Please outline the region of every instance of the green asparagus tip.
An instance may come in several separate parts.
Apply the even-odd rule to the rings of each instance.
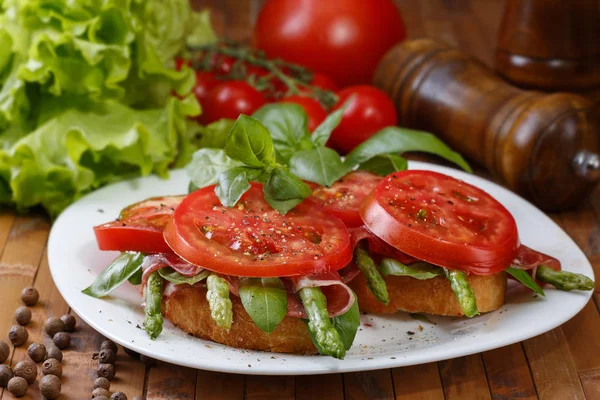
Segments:
[[[582,274],[565,271],[556,271],[551,268],[544,265],[540,265],[537,270],[536,275],[536,279],[554,286],[559,290],[565,291],[578,290],[587,291],[592,290],[596,287],[594,281],[588,277]]]

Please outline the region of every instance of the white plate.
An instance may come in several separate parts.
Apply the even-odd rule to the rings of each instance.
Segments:
[[[300,356],[240,350],[191,337],[168,322],[159,338],[152,342],[140,328],[144,318],[139,289],[126,283],[106,299],[95,299],[81,293],[118,253],[98,251],[91,227],[116,217],[122,208],[132,203],[153,196],[186,193],[188,182],[185,172],[175,170],[167,181],[152,176],[115,184],[96,191],[78,201],[63,212],[54,224],[50,234],[48,252],[50,268],[57,287],[69,305],[92,327],[110,339],[138,352],[167,362],[196,368],[235,373],[280,375],[315,374],[369,370],[418,364],[463,356],[515,343],[550,330],[572,318],[589,300],[591,292],[561,292],[547,288],[545,298],[534,298],[531,291],[517,285],[510,285],[507,302],[500,310],[471,319],[435,317],[428,322],[414,319],[404,312],[391,316],[361,315],[361,326],[353,346],[343,361],[321,356]],[[435,170],[467,181],[490,193],[510,210],[517,222],[522,243],[560,259],[564,269],[593,277],[593,271],[587,259],[573,241],[549,218],[529,203],[505,189],[481,178],[452,169],[419,162],[411,162],[409,167]]]

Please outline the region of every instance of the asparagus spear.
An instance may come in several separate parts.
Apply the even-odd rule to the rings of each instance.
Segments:
[[[367,281],[367,285],[372,294],[381,302],[387,305],[390,301],[386,284],[369,254],[363,247],[359,245],[356,248],[354,252],[354,259],[356,264],[361,272],[365,277]]]
[[[459,271],[444,269],[445,274],[450,283],[452,289],[465,316],[472,317],[479,314],[476,303],[474,293],[467,280],[465,274]]]
[[[217,325],[228,330],[231,328],[233,316],[232,307],[232,303],[229,297],[229,287],[227,281],[215,274],[210,274],[207,279],[207,290],[206,297],[209,304],[212,319],[216,322]]]
[[[593,281],[585,275],[566,271],[556,271],[544,265],[540,265],[537,270],[536,275],[537,280],[550,284],[556,287],[557,289],[565,291],[578,290],[593,290],[595,286]]]
[[[338,331],[332,326],[326,306],[326,299],[319,287],[313,288],[303,288],[298,292],[309,319],[308,328],[315,345],[319,350],[321,354],[332,356],[340,359],[344,358],[346,350]]]
[[[155,339],[162,332],[163,322],[163,318],[161,312],[161,306],[163,286],[163,281],[157,271],[155,271],[149,275],[146,289],[146,299],[144,329],[151,339]]]

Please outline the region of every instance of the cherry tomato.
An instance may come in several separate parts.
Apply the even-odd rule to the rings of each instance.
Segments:
[[[324,90],[335,91],[339,90],[334,80],[330,77],[324,74],[318,72],[314,72],[310,85],[318,87]]]
[[[519,245],[518,231],[514,218],[501,204],[488,194],[480,189],[457,179],[432,171],[409,170],[393,173],[381,181],[374,191],[361,206],[360,215],[367,228],[382,240],[409,255],[436,265],[481,275],[494,274],[507,268],[516,257]]]
[[[280,58],[303,65],[317,72],[325,73],[334,79],[340,87],[351,85],[370,83],[377,64],[389,48],[406,37],[404,22],[393,0],[269,0],[263,7],[258,17],[253,34],[253,46],[263,50],[269,58]]]
[[[397,124],[397,114],[393,103],[384,92],[372,86],[366,85],[360,85],[346,88],[338,92],[339,100],[333,110],[338,110],[351,96],[355,96],[344,112],[343,117],[339,125],[332,133],[328,145],[336,149],[341,153],[348,153],[355,147],[383,128],[389,126],[393,126]]]
[[[118,219],[95,227],[94,232],[100,250],[133,251],[148,253],[157,253],[172,252],[165,242],[163,236],[163,230],[167,223],[171,219],[173,212],[185,196],[169,196],[152,198],[134,204],[122,210]]]
[[[184,67],[182,66],[190,66],[190,61],[186,59],[178,57],[176,58],[175,59],[175,68],[178,72],[179,71]]]
[[[236,119],[241,114],[245,114],[250,115],[264,105],[266,101],[264,97],[261,93],[244,81],[228,81],[218,85],[212,89],[206,98],[204,105],[203,113],[200,117],[201,121],[206,124],[216,121],[222,118]]]
[[[215,73],[211,72],[195,71],[196,79],[196,84],[193,90],[196,98],[201,105],[204,105],[210,91],[222,82],[216,77]]]
[[[342,221],[330,215],[318,205],[310,200],[306,200],[283,216],[265,201],[261,184],[253,183],[234,208],[223,207],[214,193],[214,186],[203,188],[188,195],[179,206],[164,231],[165,240],[177,255],[191,263],[212,271],[228,275],[251,277],[280,277],[324,273],[341,269],[352,260],[352,250],[349,233]]]
[[[327,113],[323,107],[320,102],[312,98],[296,95],[294,96],[290,96],[285,98],[280,101],[282,103],[291,103],[300,105],[306,113],[308,118],[308,128],[309,132],[313,132],[315,128],[321,124],[327,117]]]

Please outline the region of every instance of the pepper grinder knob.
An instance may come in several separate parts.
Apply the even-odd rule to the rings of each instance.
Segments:
[[[591,181],[600,181],[600,154],[591,152],[583,150],[575,154],[573,159],[572,166],[574,170],[577,175]]]

